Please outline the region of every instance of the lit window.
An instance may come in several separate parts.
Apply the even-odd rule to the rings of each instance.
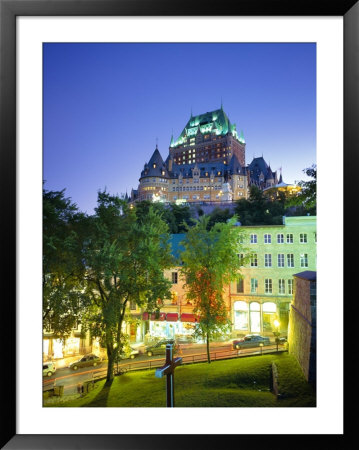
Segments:
[[[234,303],[234,328],[237,330],[248,330],[248,304],[242,301],[238,301]]]

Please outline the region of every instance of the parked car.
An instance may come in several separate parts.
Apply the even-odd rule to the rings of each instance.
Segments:
[[[251,335],[246,335],[244,338],[240,339],[233,340],[233,349],[237,349],[255,347],[259,346],[261,344],[266,345],[270,345],[270,338],[268,337],[264,337],[260,335],[256,334],[249,334]]]
[[[157,343],[153,345],[147,346],[145,352],[148,356],[165,354],[166,350],[166,345],[170,343],[170,344],[174,344],[174,352],[176,352],[177,348],[177,347],[174,340],[173,339],[170,339],[166,340],[161,340],[157,342]]]
[[[69,368],[73,370],[77,370],[78,368],[90,366],[95,366],[101,362],[101,358],[96,355],[92,354],[89,354],[82,357],[82,358],[77,361],[70,363]]]
[[[139,355],[139,350],[135,349],[134,349],[131,347],[126,347],[122,349],[122,351],[119,356],[120,359],[133,359]]]
[[[52,362],[46,362],[48,363],[43,363],[43,376],[47,376],[49,377],[53,375],[56,371],[56,367],[54,363]]]

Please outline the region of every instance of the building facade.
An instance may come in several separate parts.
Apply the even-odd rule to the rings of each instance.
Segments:
[[[288,336],[289,313],[295,292],[298,298],[306,288],[302,290],[299,272],[316,271],[316,216],[302,216],[300,217],[283,217],[283,225],[253,226],[242,227],[244,231],[243,251],[250,254],[250,258],[242,267],[238,278],[224,289],[224,299],[232,326],[231,332],[228,338],[240,337],[252,333],[273,336],[275,319],[279,321],[281,335]],[[127,319],[123,326],[123,332],[128,335],[131,345],[142,345],[161,338],[174,338],[184,342],[191,342],[198,318],[194,312],[194,305],[187,299],[184,280],[181,274],[181,266],[179,265],[165,271],[165,277],[171,281],[171,298],[163,301],[159,306],[159,313],[151,312],[140,308],[134,303],[129,305]],[[98,340],[90,338],[89,333],[82,335],[80,323],[70,337],[64,341],[57,339],[45,331],[43,345],[44,359],[64,360],[79,355],[92,352],[104,356],[104,350],[100,346]],[[180,262],[181,241],[185,238],[185,234],[171,235],[172,255]],[[305,305],[299,312],[307,318],[311,304],[307,298]],[[314,314],[312,309],[308,320],[313,322]],[[300,328],[292,326],[292,334]],[[242,259],[243,254],[239,253],[238,257]],[[296,308],[296,300],[292,308]],[[292,345],[292,351],[296,351]]]
[[[316,217],[309,216],[283,217],[283,225],[267,226],[251,226],[243,227],[246,237],[242,246],[252,255],[248,262],[241,268],[241,276],[224,289],[224,299],[232,326],[230,338],[239,337],[251,333],[259,333],[263,335],[273,336],[275,319],[279,321],[281,335],[287,336],[290,306],[293,298],[294,286],[294,275],[300,270],[316,270]],[[162,304],[160,316],[143,312],[144,323],[142,328],[149,338],[153,337],[189,339],[194,330],[197,319],[193,311],[193,306],[187,299],[182,276],[179,265],[165,272],[166,277],[172,282],[171,292],[173,297]],[[180,242],[185,238],[184,234],[172,235],[172,248],[175,256],[180,255]]]
[[[316,217],[310,216],[303,216],[299,217],[283,217],[283,225],[255,226],[242,227],[246,233],[246,239],[242,245],[250,251],[252,256],[247,264],[242,267],[241,273],[242,277],[230,285],[231,309],[231,317],[233,325],[232,336],[236,337],[251,333],[260,333],[264,335],[273,335],[275,319],[279,321],[281,335],[287,335],[290,305],[293,297],[294,287],[293,275],[300,270],[316,270]]]
[[[238,134],[235,124],[231,123],[227,115],[222,108],[196,116],[191,116],[179,137],[175,141],[172,135],[168,157],[164,161],[157,147],[148,162],[144,166],[139,181],[138,189],[131,191],[130,201],[140,201],[144,200],[159,201],[167,203],[231,202],[248,196],[248,189],[251,184],[255,184],[262,189],[277,185],[278,181],[277,171],[273,172],[270,167],[262,157],[256,158],[247,167],[245,155],[246,144],[242,132]]]

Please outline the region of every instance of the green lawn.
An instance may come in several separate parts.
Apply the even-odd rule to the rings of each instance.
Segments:
[[[213,362],[181,366],[175,370],[175,407],[288,407],[294,406],[305,407],[315,407],[315,394],[306,381],[297,362],[287,353],[275,354]],[[153,370],[128,373],[115,378],[111,386],[106,386],[105,381],[97,382],[95,389],[83,397],[66,401],[66,396],[60,400],[46,404],[43,406],[86,407],[166,407],[166,393],[165,378],[161,379],[156,378]],[[278,401],[270,391],[270,374],[272,361],[277,364],[279,377],[279,392],[284,395]]]

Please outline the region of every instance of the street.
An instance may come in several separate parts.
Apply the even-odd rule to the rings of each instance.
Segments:
[[[77,384],[96,378],[96,376],[106,376],[107,364],[107,359],[95,367],[83,367],[75,371],[67,367],[58,369],[52,377],[43,377],[43,387],[45,391],[48,387],[63,385],[65,394],[77,393]],[[232,344],[228,342],[221,343],[217,342],[210,345],[211,360],[237,357],[252,354],[258,354],[261,350],[263,353],[277,349],[275,344],[267,346],[262,350],[259,348],[251,348],[239,351],[232,348]],[[118,367],[126,370],[131,370],[160,367],[164,361],[164,355],[156,355],[149,357],[145,354],[141,354],[134,359],[119,360]],[[184,363],[188,362],[207,361],[206,344],[181,344],[176,356],[182,356]],[[284,347],[280,345],[281,351]],[[114,367],[117,368],[117,362]]]

